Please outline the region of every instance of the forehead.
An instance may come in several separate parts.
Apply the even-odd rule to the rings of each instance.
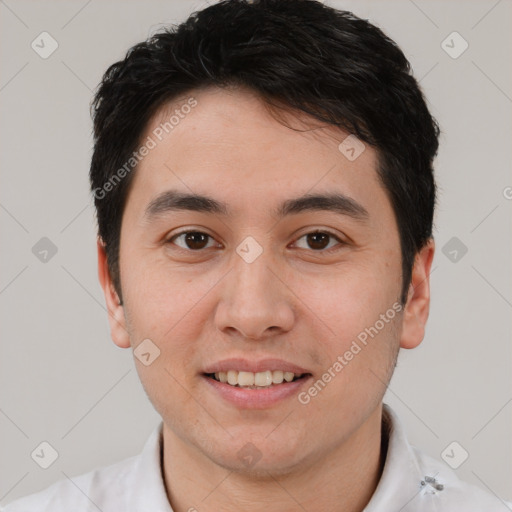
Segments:
[[[264,153],[259,154],[259,160],[266,161],[274,159],[299,163],[305,158],[308,163],[322,156],[329,156],[336,159],[340,156],[338,145],[348,134],[336,127],[324,123],[302,112],[292,111],[285,107],[271,106],[255,92],[246,88],[228,88],[208,87],[200,90],[193,91],[163,106],[152,118],[146,130],[145,136],[164,130],[162,136],[169,145],[180,144],[179,153],[192,150],[195,146],[201,146],[202,151],[211,152],[216,151],[227,159],[235,155],[265,149]],[[366,156],[367,161],[376,156],[374,151],[370,150]],[[185,106],[193,100],[196,106],[190,109]],[[223,151],[225,147],[230,147],[233,152],[227,153]],[[174,125],[169,127],[170,119]],[[245,166],[251,163],[246,161]]]
[[[368,205],[368,211],[380,200],[386,201],[386,196],[377,177],[378,158],[375,150],[367,145],[358,157],[351,161],[339,149],[339,145],[349,135],[336,127],[324,125],[308,116],[279,110],[276,117],[256,94],[248,90],[210,88],[191,92],[162,107],[153,117],[140,141],[152,140],[155,146],[138,165],[131,192],[141,209],[166,189],[171,189],[213,196],[232,206],[231,211],[236,214],[249,206],[265,207],[269,211],[275,211],[275,206],[288,196],[294,197],[319,190],[339,192]],[[183,105],[195,105],[190,108]]]

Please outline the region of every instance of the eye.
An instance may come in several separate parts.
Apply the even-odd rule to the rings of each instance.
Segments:
[[[316,252],[329,252],[325,249],[331,250],[333,246],[329,246],[329,240],[333,241],[337,241],[340,245],[344,245],[344,242],[340,238],[330,232],[318,230],[313,232],[305,234],[299,238],[295,244],[299,241],[305,238],[307,247],[301,247],[299,248],[312,249]]]
[[[174,244],[182,249],[190,251],[198,251],[215,246],[215,243],[208,245],[208,241],[215,242],[213,238],[206,233],[198,231],[183,231],[172,236],[165,244]],[[338,245],[344,245],[344,242],[337,236],[327,231],[316,230],[300,237],[295,243],[296,246],[300,240],[305,239],[306,246],[298,248],[307,249],[311,249],[317,252],[329,252],[333,247],[333,242],[338,242]]]
[[[205,233],[198,231],[184,231],[173,236],[165,243],[173,243],[177,240],[181,240],[181,244],[177,243],[175,244],[182,249],[196,251],[207,248],[208,239],[214,240],[211,236]]]

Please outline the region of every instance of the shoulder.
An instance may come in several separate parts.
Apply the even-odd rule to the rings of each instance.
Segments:
[[[436,502],[437,510],[443,511],[462,510],[466,512],[480,512],[484,510],[488,512],[505,512],[509,508],[512,512],[512,502],[505,501],[491,491],[486,491],[481,488],[460,479],[456,473],[443,462],[432,457],[414,446],[411,446],[421,472],[425,477],[422,483],[421,492],[426,495],[430,495],[430,499]]]
[[[80,510],[84,511],[100,509],[104,512],[116,511],[126,509],[124,501],[127,489],[133,488],[133,470],[137,462],[138,456],[134,456],[111,465],[94,470],[78,476],[65,478],[55,483],[49,487],[41,491],[16,500],[3,507],[0,507],[0,512],[68,512],[72,510]]]
[[[400,510],[404,512],[452,512],[456,511],[473,512],[499,512],[512,511],[512,503],[503,500],[488,488],[471,484],[460,479],[456,472],[443,460],[434,458],[409,443],[402,424],[395,412],[384,403],[382,428],[384,444],[388,447],[383,472],[376,491],[364,512],[380,512],[384,510]]]

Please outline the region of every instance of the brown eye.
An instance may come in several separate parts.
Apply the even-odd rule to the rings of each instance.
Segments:
[[[177,240],[181,240],[181,244],[177,243],[178,247],[195,251],[203,249],[207,246],[208,240],[213,238],[211,236],[205,233],[196,231],[187,231],[178,234],[172,237],[169,241],[169,243],[173,243]]]
[[[313,233],[307,235],[307,242],[310,247],[314,249],[324,249],[328,244],[331,235],[324,233]]]
[[[331,233],[327,232],[320,231],[316,231],[304,235],[297,240],[306,239],[306,247],[302,247],[300,248],[311,249],[315,251],[321,251],[326,252],[325,249],[330,249],[334,246],[329,246],[331,241],[336,241],[340,244],[344,243],[336,236]]]

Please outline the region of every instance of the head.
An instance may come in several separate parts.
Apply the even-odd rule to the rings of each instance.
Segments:
[[[232,447],[251,441],[262,453],[261,467],[283,470],[319,457],[352,435],[380,404],[400,347],[413,349],[423,338],[429,303],[428,277],[434,250],[432,231],[435,197],[433,166],[439,131],[403,53],[382,31],[364,20],[312,0],[226,0],[197,12],[181,25],[164,30],[130,49],[125,58],[107,69],[93,103],[95,145],[90,172],[98,222],[99,275],[108,305],[113,340],[121,347],[136,347],[149,338],[159,356],[149,366],[136,361],[145,390],[169,429],[222,466],[243,468]],[[332,376],[320,392],[301,388],[302,398],[256,409],[240,409],[223,401],[205,379],[217,362],[227,358],[262,359],[271,357],[288,361],[306,370],[311,386],[327,372]],[[293,418],[271,436],[267,435],[293,409]]]

